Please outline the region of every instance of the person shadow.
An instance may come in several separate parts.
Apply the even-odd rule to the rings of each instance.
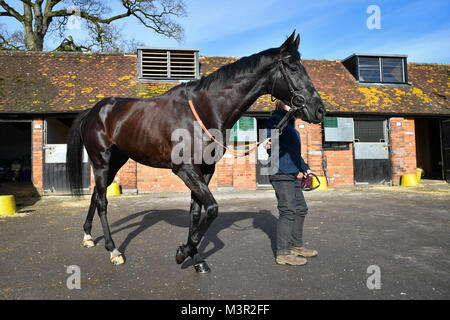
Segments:
[[[259,229],[263,231],[271,241],[271,247],[274,257],[276,253],[276,228],[277,220],[273,214],[268,210],[261,210],[257,212],[225,212],[221,214],[215,219],[206,233],[198,248],[201,255],[205,259],[224,248],[225,244],[218,235],[222,230],[229,229],[238,232],[244,232],[253,229]],[[137,237],[142,233],[159,222],[163,221],[173,226],[184,228],[187,238],[189,227],[189,211],[183,210],[146,210],[132,214],[112,223],[111,226],[111,235],[132,229],[120,245],[118,249],[124,256],[127,248],[132,242]],[[187,259],[180,268],[184,269],[193,265],[192,259]],[[103,235],[98,237],[94,240],[95,244],[104,239]],[[250,223],[242,220],[252,219]],[[208,251],[204,250],[212,243]],[[203,218],[204,212],[201,213]]]

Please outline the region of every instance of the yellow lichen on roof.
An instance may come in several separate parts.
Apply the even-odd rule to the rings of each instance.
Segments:
[[[127,75],[121,77],[117,79],[120,81],[122,81],[127,80],[131,78],[131,76]]]
[[[82,94],[86,93],[90,93],[94,90],[93,89],[92,87],[86,87],[88,88],[83,88],[81,91]]]
[[[390,99],[392,98],[389,92],[386,88],[368,87],[359,87],[358,90],[362,93],[364,97],[362,103],[367,107],[378,107],[376,108],[386,109],[395,103]],[[371,110],[374,111],[376,110]]]
[[[425,102],[429,102],[433,100],[420,89],[415,87],[412,90],[413,94],[417,96],[423,100]]]

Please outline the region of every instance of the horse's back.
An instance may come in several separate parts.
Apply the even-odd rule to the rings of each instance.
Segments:
[[[150,166],[171,168],[171,154],[172,146],[171,135],[177,124],[170,115],[173,108],[174,100],[166,96],[159,96],[151,99],[145,99],[114,97],[105,98],[95,105],[91,111],[90,117],[86,121],[85,128],[97,137],[101,136],[104,141],[102,144],[109,146],[115,145],[120,152],[137,161]],[[102,132],[104,135],[95,135],[95,132]]]

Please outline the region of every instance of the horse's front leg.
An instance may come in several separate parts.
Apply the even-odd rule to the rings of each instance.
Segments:
[[[179,265],[189,256],[194,260],[194,266],[197,272],[206,273],[210,271],[208,266],[198,252],[197,248],[203,236],[218,213],[218,208],[217,203],[214,198],[208,187],[209,182],[214,172],[214,166],[205,167],[199,168],[199,166],[183,165],[182,167],[174,171],[185,183],[191,190],[190,224],[189,229],[188,239],[186,244],[179,247],[176,253],[176,260]],[[202,204],[205,208],[206,213],[204,219],[200,221]]]

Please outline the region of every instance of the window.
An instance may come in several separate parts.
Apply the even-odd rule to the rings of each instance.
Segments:
[[[381,82],[380,76],[379,59],[377,58],[370,58],[360,57],[359,60],[359,80],[365,82]]]
[[[384,55],[362,54],[355,54],[341,61],[344,65],[354,76],[359,82],[366,83],[407,83],[407,70],[406,55]]]
[[[160,48],[138,47],[139,73],[139,79],[160,80],[191,80],[199,78],[198,53],[198,49],[180,49]]]
[[[404,82],[403,75],[403,59],[393,58],[382,58],[381,63],[382,61],[382,72],[383,82],[387,82],[396,83]]]
[[[358,142],[385,142],[385,122],[382,120],[379,121],[375,120],[354,120],[355,139]]]
[[[404,70],[404,58],[378,57],[358,57],[359,75],[359,81],[364,82],[369,82],[373,83],[375,82],[388,83],[404,83],[406,82]]]

